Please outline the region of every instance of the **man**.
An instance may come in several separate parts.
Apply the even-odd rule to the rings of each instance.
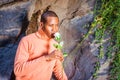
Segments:
[[[41,19],[40,26],[37,32],[29,35],[22,38],[19,44],[16,54],[14,66],[14,71],[16,78],[16,80],[50,80],[51,78],[52,73],[54,73],[57,79],[60,80],[67,80],[67,77],[62,66],[63,56],[61,52],[56,49],[53,45],[58,43],[53,39],[54,32],[55,34],[58,30],[58,27],[59,21],[58,17],[55,12],[51,11],[46,11],[41,15]]]

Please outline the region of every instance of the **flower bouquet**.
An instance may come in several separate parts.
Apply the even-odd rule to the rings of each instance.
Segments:
[[[53,46],[59,50],[61,50],[63,47],[64,42],[62,40],[61,42],[61,37],[60,32],[59,34],[58,32],[54,34],[54,39],[59,43],[57,44],[53,44]],[[65,53],[64,51],[63,56],[66,57],[67,55],[66,51]]]

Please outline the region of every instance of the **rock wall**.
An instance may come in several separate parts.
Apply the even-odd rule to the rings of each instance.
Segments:
[[[76,50],[77,45],[83,38],[85,34],[87,34],[88,31],[90,27],[91,22],[92,22],[94,17],[93,15],[93,11],[95,4],[95,0],[48,0],[1,0],[0,5],[0,31],[0,80],[9,80],[11,73],[13,69],[14,58],[16,51],[17,46],[21,37],[27,34],[29,34],[36,31],[38,26],[37,20],[39,23],[39,14],[40,16],[42,12],[46,10],[51,10],[55,11],[58,15],[60,20],[60,32],[62,36],[63,42],[64,40],[64,45],[63,52],[67,52],[68,54],[64,61],[64,65],[65,71],[69,79],[70,80],[88,80],[92,75],[94,71],[94,66],[97,59],[91,51],[93,48],[90,47],[91,43],[94,39],[94,35],[90,35],[87,39],[83,41],[82,45]],[[77,50],[74,52],[72,51]]]
[[[31,2],[16,2],[18,3],[11,4],[7,4],[4,6],[0,8],[0,80],[9,80],[11,73],[13,69],[14,58],[18,44],[21,37],[22,35],[23,37],[26,27],[27,29],[28,22],[27,15],[29,8],[29,7],[31,4]]]

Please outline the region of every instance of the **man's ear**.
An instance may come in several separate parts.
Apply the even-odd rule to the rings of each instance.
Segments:
[[[39,25],[40,28],[43,28],[43,22],[40,22]]]

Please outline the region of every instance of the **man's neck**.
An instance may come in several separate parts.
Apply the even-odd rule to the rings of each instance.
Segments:
[[[52,39],[48,37],[44,31],[45,30],[40,29],[39,28],[38,33],[42,39],[46,39],[47,40]]]

